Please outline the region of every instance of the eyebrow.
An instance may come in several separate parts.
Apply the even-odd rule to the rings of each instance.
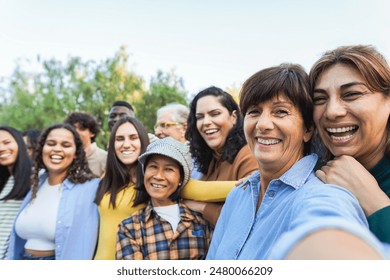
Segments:
[[[345,90],[350,87],[357,85],[362,85],[367,87],[367,85],[365,83],[361,82],[349,82],[351,83],[344,84],[340,86],[341,91],[342,90]],[[313,91],[313,93],[326,93],[326,90],[325,90],[321,88],[315,88]]]
[[[129,134],[125,134],[127,133],[123,134],[116,134],[115,137],[124,137],[128,136],[133,137],[134,136],[138,136],[138,134],[137,133]]]
[[[352,83],[348,83],[340,86],[341,89],[344,90],[350,87],[357,85],[361,85],[366,86],[366,84],[362,82],[350,82]]]

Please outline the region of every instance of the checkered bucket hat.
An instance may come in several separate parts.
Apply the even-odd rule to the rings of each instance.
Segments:
[[[145,168],[144,164],[149,156],[155,154],[166,156],[175,160],[181,165],[184,171],[184,177],[182,185],[184,186],[188,181],[190,177],[193,167],[192,159],[190,154],[188,145],[182,143],[170,137],[165,137],[167,138],[160,139],[150,144],[147,148],[146,152],[139,157],[138,160],[142,165],[143,171]]]

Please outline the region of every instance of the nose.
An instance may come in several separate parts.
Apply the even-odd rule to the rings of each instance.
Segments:
[[[160,168],[157,168],[155,171],[154,175],[153,173],[153,178],[157,180],[163,180],[164,176],[163,177],[163,172],[161,171],[164,171]]]
[[[129,148],[131,146],[131,142],[130,139],[126,138],[125,138],[123,143],[123,147],[125,148]]]
[[[347,111],[346,110],[341,101],[341,100],[334,98],[330,98],[326,106],[324,114],[325,117],[330,120],[335,120],[339,117],[345,116]]]
[[[57,151],[55,152],[60,151],[62,150],[62,147],[59,143],[53,146],[53,151]]]
[[[203,125],[207,125],[211,124],[211,117],[207,115],[206,114],[203,118]]]
[[[159,135],[163,134],[162,133],[162,130],[160,126],[157,126],[155,129],[155,133],[160,139]]]
[[[268,113],[263,112],[258,118],[256,125],[256,127],[258,130],[263,131],[270,130],[274,128],[274,124],[271,115]]]

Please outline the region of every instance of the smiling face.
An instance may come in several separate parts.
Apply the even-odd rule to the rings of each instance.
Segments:
[[[161,139],[167,137],[171,137],[183,143],[186,141],[185,137],[186,125],[182,123],[174,121],[173,118],[174,113],[171,111],[166,111],[157,117],[157,119],[155,127],[155,134],[157,137]]]
[[[355,157],[359,162],[367,168],[372,168],[384,155],[387,136],[387,124],[389,119],[390,109],[390,99],[385,97],[383,93],[370,91],[362,75],[353,67],[342,64],[336,64],[323,72],[318,78],[315,85],[314,94],[314,113],[313,117],[320,136],[324,144],[334,156],[347,155]]]
[[[209,147],[213,150],[217,152],[223,148],[226,141],[228,135],[230,131],[235,124],[237,120],[236,110],[231,113],[223,106],[217,97],[209,95],[201,98],[197,101],[196,110],[196,122],[197,128],[201,136],[205,141]]]
[[[67,174],[67,172],[73,162],[75,158],[76,152],[76,146],[73,134],[68,130],[64,128],[58,128],[50,131],[44,143],[42,154],[42,159],[45,166],[48,172],[49,176],[49,183],[54,184],[59,183],[63,181]]]
[[[312,131],[305,128],[302,116],[297,107],[283,94],[279,94],[279,96],[272,99],[248,108],[247,112],[244,118],[244,129],[246,138],[249,146],[252,152],[259,163],[260,171],[265,173],[266,172],[273,174],[274,178],[281,176],[284,173],[297,161],[303,156],[304,150],[304,143],[310,140],[312,135]]]
[[[18,153],[18,147],[17,143],[15,139],[8,131],[4,130],[0,130],[0,165],[5,166],[7,167],[9,172],[12,174],[12,170],[15,163],[17,159]]]
[[[170,205],[175,204],[169,197],[176,191],[179,186],[181,182],[180,173],[180,167],[178,163],[174,160],[168,157],[160,155],[154,154],[156,155],[151,155],[145,167],[144,178],[144,182],[145,188],[147,192],[151,198],[152,205],[156,207],[161,206],[166,206]]]
[[[130,166],[137,163],[137,160],[141,152],[141,142],[137,131],[133,124],[129,123],[130,122],[125,122],[119,126],[116,132],[115,137],[115,143],[114,145],[115,149],[115,153],[117,157],[121,162],[127,166]]]

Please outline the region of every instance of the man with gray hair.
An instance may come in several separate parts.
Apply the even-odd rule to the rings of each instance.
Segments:
[[[175,103],[171,103],[162,107],[157,110],[157,118],[155,128],[154,126],[156,136],[161,139],[169,136],[173,138],[182,143],[186,143],[185,134],[187,127],[187,120],[189,112],[189,108],[183,104]]]

